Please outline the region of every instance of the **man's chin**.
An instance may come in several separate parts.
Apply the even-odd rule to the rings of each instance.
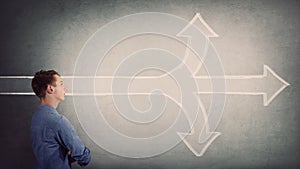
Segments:
[[[62,100],[65,100],[65,95],[67,94],[64,94],[62,98]]]

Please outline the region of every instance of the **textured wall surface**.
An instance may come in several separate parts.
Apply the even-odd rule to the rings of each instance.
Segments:
[[[267,65],[279,76],[290,84],[268,105],[264,107],[262,95],[228,95],[221,120],[217,129],[221,134],[208,148],[202,157],[195,156],[182,141],[169,151],[150,158],[125,158],[106,151],[93,142],[82,128],[77,117],[74,112],[74,105],[72,96],[67,96],[65,101],[60,104],[57,110],[69,119],[84,142],[92,150],[92,162],[85,168],[89,169],[112,168],[159,168],[163,169],[202,168],[213,168],[217,169],[230,168],[300,168],[300,116],[299,112],[300,92],[299,70],[300,62],[300,44],[299,40],[300,28],[300,1],[261,0],[221,0],[217,1],[201,0],[197,1],[187,0],[178,1],[174,0],[158,1],[88,1],[80,0],[18,1],[12,0],[5,2],[1,2],[0,18],[0,77],[0,93],[9,88],[20,91],[30,91],[30,81],[7,80],[4,76],[31,76],[40,69],[56,69],[63,76],[73,75],[76,59],[81,49],[85,43],[99,28],[116,19],[131,14],[145,12],[159,12],[173,14],[188,21],[192,19],[195,13],[200,13],[204,20],[220,36],[211,40],[220,57],[226,75],[261,75],[263,71],[263,65]],[[34,156],[31,148],[29,131],[32,114],[39,103],[35,96],[13,95],[0,95],[0,143],[2,151],[0,157],[0,168],[23,169],[34,168]],[[247,85],[252,89],[256,89],[255,83]],[[266,84],[265,90],[274,84]],[[81,168],[74,164],[72,168]]]

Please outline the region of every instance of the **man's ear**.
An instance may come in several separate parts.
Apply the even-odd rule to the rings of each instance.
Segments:
[[[47,85],[47,90],[46,88],[47,93],[52,94],[54,91],[53,87],[51,85]]]

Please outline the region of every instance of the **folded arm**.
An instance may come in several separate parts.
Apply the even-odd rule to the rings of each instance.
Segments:
[[[70,158],[71,156],[70,162],[72,162],[72,159],[76,161],[81,166],[86,166],[90,161],[91,160],[90,151],[82,142],[78,136],[70,122],[65,118],[63,117],[59,123],[59,128],[58,137],[60,138],[61,144],[68,150],[68,154]]]

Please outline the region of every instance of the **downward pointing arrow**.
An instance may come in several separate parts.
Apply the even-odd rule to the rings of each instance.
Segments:
[[[264,64],[263,69],[263,74],[261,75],[232,76],[218,77],[195,77],[199,86],[199,94],[207,94],[211,93],[228,94],[253,95],[263,95],[263,102],[264,106],[268,106],[273,99],[283,90],[290,85],[274,72],[271,68]],[[201,102],[199,102],[203,113],[203,117],[198,115],[194,125],[190,133],[178,133],[178,134],[190,150],[197,156],[202,156],[206,151],[209,146],[220,134],[219,132],[213,132],[216,128],[216,123],[213,118],[211,118],[209,114],[206,113],[206,110]],[[214,91],[207,92],[210,84],[208,78],[214,78],[218,79],[225,78],[227,85],[226,92],[222,92]]]
[[[210,145],[221,133],[219,132],[211,132],[209,131],[209,127],[207,114],[203,104],[199,101],[200,106],[202,110],[203,115],[198,115],[190,133],[182,133],[178,132],[179,137],[180,137],[189,149],[193,152],[195,156],[200,157],[205,153],[207,149]]]

